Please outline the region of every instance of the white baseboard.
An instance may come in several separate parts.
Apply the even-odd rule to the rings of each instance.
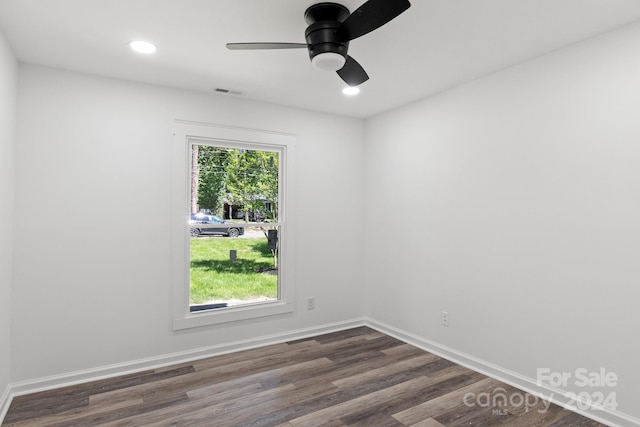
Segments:
[[[229,343],[211,346],[148,358],[85,370],[77,371],[10,384],[5,391],[0,401],[0,424],[2,423],[11,403],[13,397],[104,379],[112,377],[130,374],[210,357],[295,340],[348,329],[365,325],[365,319],[354,319],[354,320],[329,324],[317,327],[307,328]]]
[[[640,427],[640,419],[618,411],[614,411],[605,407],[589,410],[583,410],[569,405],[570,400],[566,395],[566,391],[539,384],[536,380],[456,350],[391,326],[367,318],[365,324],[371,328],[458,364],[513,386],[532,395],[549,400],[553,403],[612,427]]]
[[[6,388],[0,397],[0,423],[1,425],[4,419],[4,418],[8,411],[12,398],[10,390],[10,385],[6,387]]]

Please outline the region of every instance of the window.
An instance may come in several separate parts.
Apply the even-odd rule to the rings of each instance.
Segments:
[[[279,299],[278,261],[279,255],[278,236],[280,232],[279,216],[280,150],[253,149],[253,144],[241,144],[249,148],[239,148],[217,141],[206,143],[199,141],[190,144],[190,237],[190,312],[275,301]]]
[[[174,319],[174,330],[286,313],[293,311],[294,262],[293,239],[294,227],[287,211],[292,170],[295,138],[290,135],[180,121],[174,121],[172,222],[174,231],[172,235]]]

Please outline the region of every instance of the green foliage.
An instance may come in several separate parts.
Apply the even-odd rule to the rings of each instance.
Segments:
[[[277,216],[279,196],[278,197],[279,181],[279,175],[278,156],[274,153],[270,153],[262,152],[263,155],[261,159],[262,164],[260,169],[261,173],[259,184],[259,191],[266,200],[272,204],[272,211],[267,212],[268,218],[274,221],[278,220]]]
[[[231,194],[236,204],[243,206],[245,213],[264,211],[266,202],[271,202],[277,213],[278,189],[278,161],[276,153],[252,150],[235,150],[230,153],[227,171],[227,193]],[[246,220],[249,215],[245,215]]]
[[[277,299],[278,287],[276,274],[270,274],[262,271],[269,271],[273,265],[271,252],[267,247],[266,239],[259,238],[255,239],[215,237],[211,238],[191,238],[190,299],[190,304],[199,304],[214,301],[223,301],[232,299],[245,300],[264,298]],[[237,259],[232,262],[228,253],[233,249],[237,251]]]
[[[246,215],[249,212],[264,212],[268,219],[277,220],[278,201],[279,173],[278,157],[277,153],[255,150],[247,150],[200,145],[197,152],[198,160],[197,188],[198,194],[198,210],[207,209],[221,216],[225,197],[232,205],[241,206]],[[265,203],[271,203],[271,209],[265,212]],[[245,220],[250,216],[245,215]]]
[[[213,213],[222,216],[223,201],[226,189],[227,171],[229,153],[228,149],[203,145],[198,148],[198,166],[199,170],[198,183],[198,205],[200,209],[208,209]]]

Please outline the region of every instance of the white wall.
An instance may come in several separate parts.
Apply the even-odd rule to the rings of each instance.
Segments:
[[[18,135],[16,191],[15,284],[14,308],[13,381],[21,381],[256,337],[362,318],[362,232],[353,214],[362,207],[364,121],[256,103],[219,95],[187,92],[31,66],[21,65],[19,71]],[[295,215],[297,223],[297,285],[298,309],[295,314],[233,325],[227,324],[174,333],[172,327],[170,268],[171,125],[174,118],[297,134]],[[316,297],[316,310],[307,312],[304,300],[308,296]],[[320,224],[330,224],[331,233]]]
[[[17,85],[17,62],[2,33],[0,33],[0,398],[10,382],[11,344],[11,306],[13,234],[14,182],[15,132]]]
[[[391,232],[366,236],[367,315],[377,321],[535,379],[537,367],[572,373],[579,367],[595,372],[601,367],[618,374],[617,399],[620,411],[640,418],[640,373],[637,356],[640,352],[640,312],[637,308],[640,292],[640,25],[634,25],[487,77],[439,95],[368,120],[366,127],[366,228],[383,227]],[[450,327],[440,326],[440,311],[449,311]]]

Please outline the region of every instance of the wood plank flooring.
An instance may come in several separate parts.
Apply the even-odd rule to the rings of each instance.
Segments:
[[[526,394],[514,388],[365,327],[362,327],[301,340],[219,356],[175,366],[14,398],[2,426],[65,426],[213,426],[217,427],[262,426],[295,427],[334,426],[399,427],[485,426],[552,427],[579,426],[588,427],[603,426],[596,422],[529,396],[530,408],[521,399],[495,400],[495,406],[477,396]]]

